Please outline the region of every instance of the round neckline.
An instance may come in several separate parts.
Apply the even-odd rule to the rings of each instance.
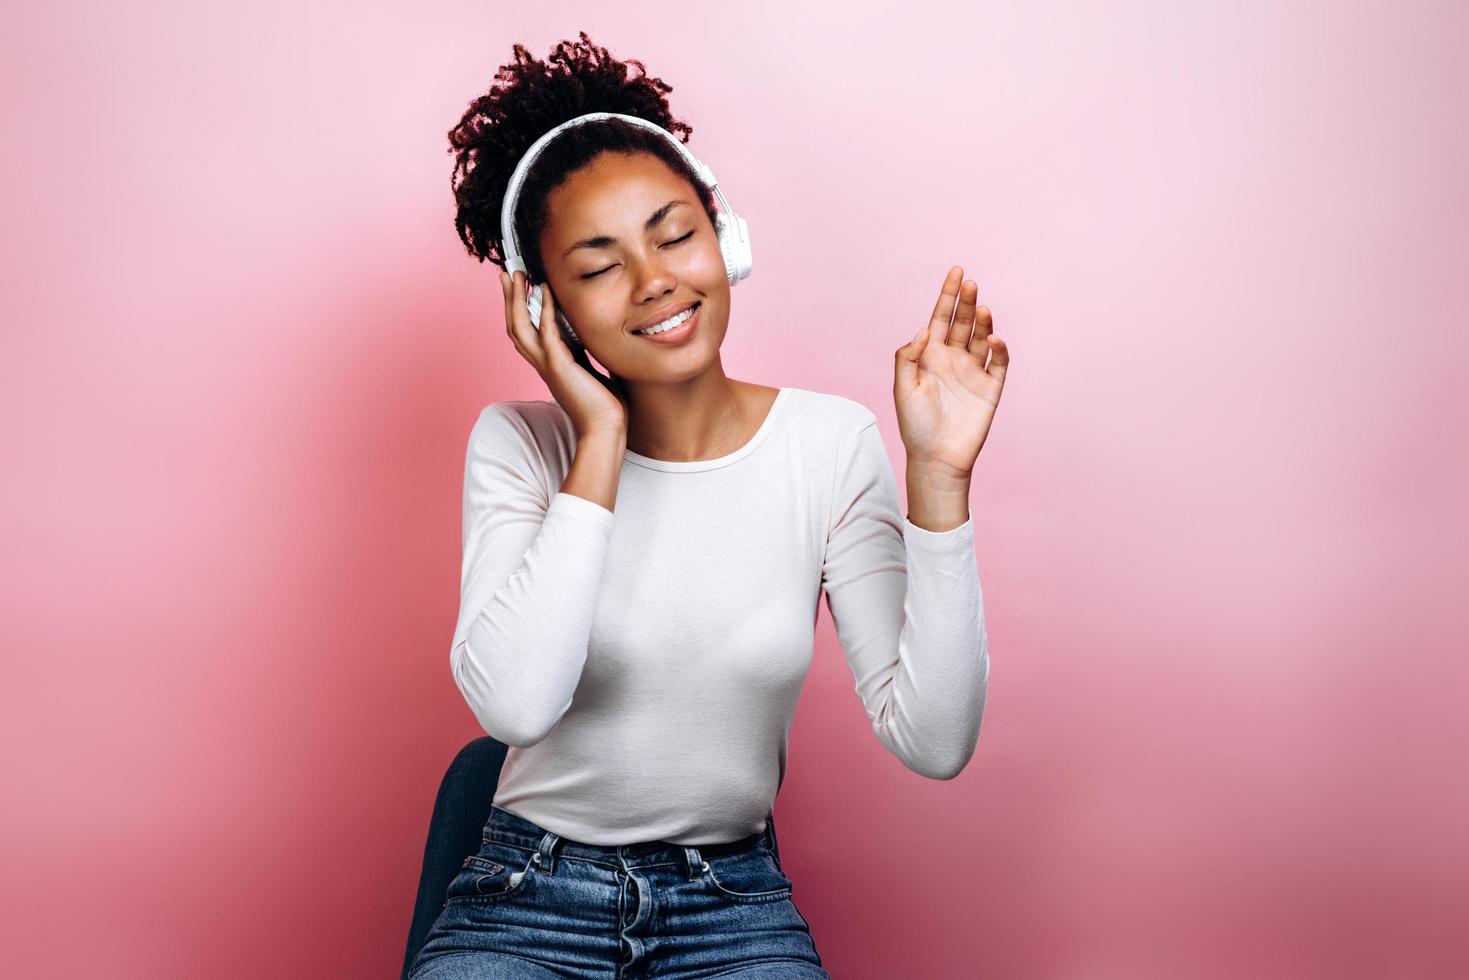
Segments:
[[[719,457],[703,460],[677,461],[660,460],[637,453],[629,449],[624,449],[624,460],[649,469],[667,472],[698,472],[720,468],[735,463],[754,452],[768,435],[783,407],[790,389],[786,387],[780,387],[760,426],[752,437],[738,449]]]

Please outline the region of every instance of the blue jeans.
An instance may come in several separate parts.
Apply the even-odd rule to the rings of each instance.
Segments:
[[[729,843],[694,847],[659,841],[616,847],[590,845],[566,839],[496,805],[484,827],[480,852],[467,858],[449,887],[444,907],[412,965],[411,980],[534,980],[561,978],[776,978],[828,980],[805,918],[792,901],[792,884],[781,869],[767,832]]]

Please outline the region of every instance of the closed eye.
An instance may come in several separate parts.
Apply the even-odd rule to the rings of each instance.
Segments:
[[[695,234],[695,229],[680,237],[665,243],[661,247],[678,244],[688,240]],[[584,274],[578,278],[585,280],[593,278],[616,267],[612,265],[591,273]]]

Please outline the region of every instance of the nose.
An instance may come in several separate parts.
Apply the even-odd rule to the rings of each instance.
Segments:
[[[640,263],[636,268],[635,302],[641,305],[653,306],[663,297],[674,291],[677,286],[677,280],[658,258],[652,258]]]

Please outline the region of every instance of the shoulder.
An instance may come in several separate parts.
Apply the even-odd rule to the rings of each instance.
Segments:
[[[470,445],[483,451],[521,453],[547,459],[561,457],[574,443],[574,428],[564,410],[556,402],[541,400],[503,400],[486,405],[478,415],[470,434]]]
[[[887,451],[879,429],[877,415],[863,403],[838,394],[799,389],[788,392],[790,410],[794,418],[793,430],[810,472],[820,475],[816,484],[824,487],[827,493],[840,495],[846,492],[838,488],[891,478]]]
[[[878,422],[876,414],[862,403],[838,394],[795,388],[787,390],[792,403],[788,407],[800,420],[804,428],[816,429],[836,442],[853,436]]]

